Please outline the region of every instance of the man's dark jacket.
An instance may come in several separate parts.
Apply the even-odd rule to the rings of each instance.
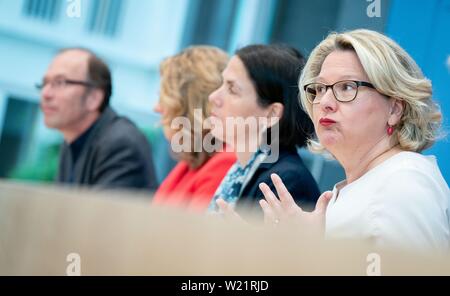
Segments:
[[[82,146],[74,163],[71,146],[66,143],[62,144],[57,181],[64,183],[68,183],[99,188],[157,189],[157,182],[152,159],[151,148],[146,138],[131,121],[124,117],[118,116],[111,108],[107,107],[85,136]]]

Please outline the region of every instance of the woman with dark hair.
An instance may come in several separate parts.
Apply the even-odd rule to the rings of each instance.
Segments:
[[[312,122],[299,104],[297,81],[305,61],[302,55],[296,50],[290,47],[277,45],[251,45],[238,50],[231,59],[222,74],[223,80],[222,86],[210,95],[212,134],[234,148],[238,160],[230,169],[215,194],[209,208],[212,212],[217,208],[216,201],[219,206],[233,205],[238,209],[247,206],[258,209],[262,213],[258,203],[264,196],[257,186],[262,182],[270,183],[270,174],[275,173],[282,175],[286,185],[296,198],[296,202],[303,206],[314,205],[319,195],[317,184],[297,153],[297,148],[305,146],[308,138],[312,136],[314,129]]]

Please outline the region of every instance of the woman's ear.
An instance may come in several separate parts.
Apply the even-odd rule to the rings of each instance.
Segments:
[[[283,114],[284,109],[284,105],[280,103],[277,102],[272,104],[271,103],[268,116],[269,120],[269,125],[270,127],[274,125],[278,122],[279,122]]]
[[[398,124],[403,114],[405,106],[405,102],[402,100],[398,98],[392,98],[390,116],[389,114],[388,124],[392,126]]]

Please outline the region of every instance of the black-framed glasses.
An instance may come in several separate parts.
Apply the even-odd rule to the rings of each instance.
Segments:
[[[68,85],[80,85],[88,87],[98,87],[95,83],[87,81],[75,80],[68,79],[62,78],[58,78],[52,80],[44,81],[35,85],[37,89],[41,90],[48,84],[50,85],[52,89],[60,89],[64,88]]]
[[[340,102],[348,102],[352,101],[356,98],[359,86],[364,86],[376,89],[371,83],[362,81],[347,80],[343,80],[330,85],[328,85],[321,83],[310,83],[305,85],[304,88],[306,95],[307,100],[312,104],[318,104],[329,88],[331,88],[333,93],[336,100]]]

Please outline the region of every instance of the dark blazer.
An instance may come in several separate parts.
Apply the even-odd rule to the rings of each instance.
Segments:
[[[57,177],[57,181],[64,183],[68,183],[105,188],[139,188],[156,189],[157,183],[152,158],[151,149],[150,145],[145,137],[131,121],[124,117],[119,116],[109,107],[107,107],[88,133],[74,165],[73,164],[70,146],[66,143],[62,144],[60,158],[59,169]]]
[[[259,200],[264,199],[264,196],[259,188],[259,184],[262,182],[266,183],[275,194],[277,194],[274,186],[270,177],[272,173],[278,174],[296,202],[300,206],[305,210],[309,210],[313,209],[320,193],[316,182],[311,174],[296,151],[292,151],[280,150],[278,161],[271,163],[261,163],[249,181],[245,186],[236,205],[236,209],[238,212],[245,207],[249,207],[251,211],[258,215],[262,215],[262,210],[259,204]]]

